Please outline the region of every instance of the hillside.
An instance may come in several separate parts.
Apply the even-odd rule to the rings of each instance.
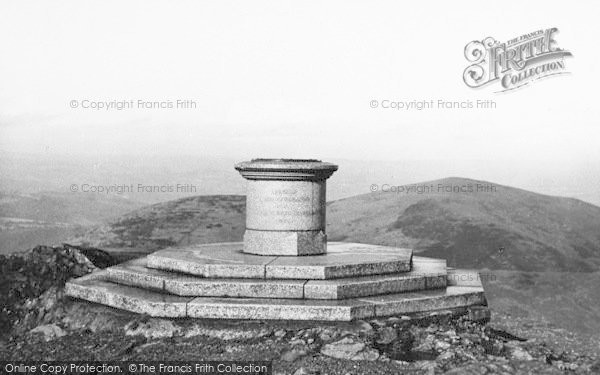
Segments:
[[[487,182],[457,178],[446,179],[422,183],[415,186],[432,186],[434,191],[421,194],[414,192],[408,193],[377,192],[331,202],[328,206],[328,232],[330,240],[341,240],[411,247],[422,255],[447,258],[449,265],[464,267],[534,271],[591,271],[600,269],[600,208],[575,199],[547,196]],[[470,187],[476,188],[478,184],[485,187],[494,186],[496,190],[485,192],[444,192],[447,187]],[[442,192],[438,192],[438,186],[442,186]]]
[[[0,192],[0,254],[27,250],[39,244],[59,244],[67,238],[80,234],[90,227],[118,217],[141,206],[141,203],[116,195],[73,193],[45,192],[28,194],[8,193]]]
[[[124,249],[129,248],[149,252],[170,246],[198,243],[205,243],[239,241],[243,237],[245,218],[245,197],[233,195],[216,195],[189,197],[149,206],[133,211],[109,223],[97,227],[80,236],[70,239],[69,242],[94,247],[116,249]]]

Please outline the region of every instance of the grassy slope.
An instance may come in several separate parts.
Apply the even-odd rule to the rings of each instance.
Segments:
[[[484,279],[484,286],[489,305],[495,311],[514,319],[527,319],[540,321],[584,335],[593,335],[600,331],[600,272],[586,273],[562,272],[536,272],[502,271],[491,271],[490,276]]]

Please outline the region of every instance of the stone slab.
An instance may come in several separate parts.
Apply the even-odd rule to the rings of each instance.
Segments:
[[[65,284],[65,294],[68,296],[125,310],[137,313],[149,315],[155,317],[185,317],[187,314],[187,303],[191,301],[191,298],[180,297],[132,287],[124,285],[120,285],[108,282],[104,278],[90,277],[85,277],[70,281]]]
[[[190,276],[165,281],[165,292],[183,296],[228,297],[253,298],[271,298],[275,299],[279,298],[298,299],[303,299],[303,287],[306,281],[302,280],[275,280],[253,279],[206,279],[204,280]]]
[[[165,279],[175,279],[182,276],[181,274],[153,269],[146,267],[147,263],[147,257],[143,257],[141,258],[126,262],[106,269],[107,275],[107,279],[112,282],[127,285],[139,287],[146,289],[164,290]]]
[[[444,288],[448,285],[447,280],[447,264],[445,259],[439,259],[426,257],[414,256],[413,257],[411,272],[418,274],[423,274],[426,278],[426,289]],[[445,278],[441,275],[446,275]]]
[[[347,321],[371,317],[374,312],[373,304],[352,300],[333,301],[329,300],[300,300],[246,299],[206,298],[200,297],[190,302],[188,306],[188,316],[196,318],[231,319],[285,320]]]
[[[129,262],[108,268],[108,278],[111,282],[139,287],[147,289],[154,289],[181,296],[226,297],[271,298],[281,298],[302,299],[304,295],[303,287],[307,280],[288,280],[242,279],[208,278],[185,275],[171,272],[146,268],[147,258],[140,258]]]
[[[273,256],[263,256],[242,253],[243,243],[237,243],[200,245],[179,248],[172,248],[159,251],[148,256],[148,268],[179,272],[203,277],[238,278],[302,279],[329,279],[405,272],[410,271],[411,266],[412,250],[372,245],[333,242],[327,244],[328,252],[323,255],[312,255],[299,257]]]
[[[405,272],[410,271],[411,266],[412,250],[408,249],[358,244],[333,242],[328,244],[327,254],[319,256],[289,257],[280,257],[266,265],[266,278],[323,279],[331,279],[349,277],[376,275]]]
[[[148,255],[148,267],[163,270],[173,271],[205,277],[242,278],[265,278],[265,265],[277,259],[275,257],[246,254],[242,252],[243,244],[239,243],[223,243],[164,249]]]
[[[486,303],[483,288],[477,287],[467,287],[451,286],[444,289],[433,290],[377,296],[359,299],[360,301],[375,304],[375,316],[385,316],[426,311],[431,311],[443,309],[477,305],[482,305]]]
[[[323,254],[326,252],[327,237],[323,231],[273,231],[253,230],[247,229],[244,234],[244,247],[243,252],[251,254],[277,256],[299,256]]]
[[[427,257],[417,256],[412,256],[412,264],[411,271],[418,272],[437,272],[441,274],[447,274],[448,267],[445,259],[439,259]]]
[[[346,253],[359,254],[386,253],[397,254],[400,250],[400,252],[405,251],[410,249],[388,246],[369,244],[346,242],[330,241],[332,242],[328,242],[328,253]]]
[[[418,257],[413,257],[412,264],[412,271],[405,273],[347,278],[327,280],[309,280],[304,287],[304,298],[309,299],[342,299],[413,291],[446,287],[446,264],[445,260],[438,260],[430,258]]]

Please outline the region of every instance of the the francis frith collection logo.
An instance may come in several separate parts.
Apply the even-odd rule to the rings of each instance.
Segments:
[[[486,38],[480,41],[473,41],[467,44],[464,51],[465,57],[471,64],[465,70],[463,74],[464,81],[469,87],[477,88],[496,83],[500,85],[498,92],[508,91],[524,86],[542,78],[559,75],[567,73],[564,59],[573,55],[567,50],[559,48],[556,39],[558,28],[551,28],[543,30],[538,30],[512,39],[502,43],[491,37]]]

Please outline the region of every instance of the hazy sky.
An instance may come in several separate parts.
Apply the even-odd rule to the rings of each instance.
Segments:
[[[0,15],[0,151],[80,155],[109,154],[182,154],[227,156],[242,159],[259,156],[337,158],[377,160],[427,159],[466,160],[523,160],[600,161],[600,133],[598,96],[600,47],[599,1],[507,1],[484,4],[480,1],[208,1],[145,1],[1,1]],[[461,76],[468,63],[462,54],[466,43],[492,36],[503,42],[535,30],[558,27],[557,43],[575,56],[565,61],[571,74],[543,80],[515,92],[494,95],[493,88],[474,90],[464,84]],[[439,100],[454,101],[494,99],[498,108],[489,110],[472,109],[405,111],[370,107],[370,100]],[[99,110],[81,108],[82,101],[169,101],[194,100],[198,108]],[[69,107],[75,99],[79,108]]]

